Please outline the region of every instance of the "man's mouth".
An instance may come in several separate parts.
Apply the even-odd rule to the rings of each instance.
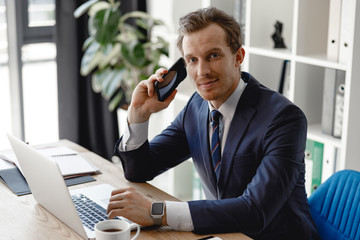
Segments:
[[[219,79],[213,79],[215,80],[210,80],[199,83],[199,86],[205,88],[209,88],[213,86],[218,80]]]

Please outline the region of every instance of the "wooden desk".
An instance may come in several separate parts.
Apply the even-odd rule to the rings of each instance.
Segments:
[[[36,202],[31,194],[19,197],[14,194],[2,181],[0,187],[0,239],[9,239],[20,240],[25,239],[48,240],[52,239],[57,240],[82,239],[77,234],[55,217],[43,208]],[[46,145],[49,146],[66,146],[80,152],[80,154],[102,171],[102,174],[94,176],[98,181],[70,187],[69,189],[74,189],[103,183],[107,183],[117,187],[132,186],[153,199],[160,200],[179,200],[147,183],[133,183],[129,182],[124,178],[122,169],[116,165],[108,161],[80,146],[67,140],[62,140],[57,143]],[[171,230],[169,227],[153,227],[149,228],[143,229],[138,239],[161,240],[177,239],[185,240],[189,239],[194,240],[207,236],[205,235],[197,235],[190,232],[179,232]],[[216,234],[223,239],[240,240],[251,239],[240,233],[235,233],[231,234]]]

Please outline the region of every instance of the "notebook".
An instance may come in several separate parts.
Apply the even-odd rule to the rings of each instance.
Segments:
[[[72,229],[84,239],[95,239],[95,234],[90,223],[89,216],[91,215],[90,210],[81,210],[81,205],[91,205],[91,209],[95,210],[95,217],[90,217],[97,221],[101,221],[101,213],[106,213],[106,209],[111,193],[114,187],[108,184],[102,184],[84,188],[73,190],[69,192],[65,184],[63,177],[55,160],[41,153],[15,137],[8,135],[8,138],[26,179],[35,199],[38,203]],[[135,228],[135,223],[131,223],[133,228]],[[82,218],[87,216],[88,220]]]
[[[99,169],[94,166],[90,163],[84,158],[75,151],[67,147],[61,146],[59,147],[50,147],[38,149],[36,150],[39,152],[54,159],[57,163],[64,178],[73,178],[73,177],[100,173]],[[22,173],[21,165],[19,167],[18,161],[13,151],[9,151],[1,154],[0,157],[1,158],[17,166]]]

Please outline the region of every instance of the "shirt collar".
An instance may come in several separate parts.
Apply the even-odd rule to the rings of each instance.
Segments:
[[[223,120],[226,118],[230,120],[233,118],[237,104],[247,84],[248,83],[245,83],[243,79],[239,79],[241,80],[239,81],[237,87],[233,93],[230,96],[217,110],[222,114]],[[215,109],[214,108],[210,102],[209,100],[208,103],[208,105],[211,113],[211,111]]]

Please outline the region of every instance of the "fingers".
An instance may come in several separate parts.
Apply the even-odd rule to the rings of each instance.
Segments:
[[[155,91],[154,89],[154,85],[156,81],[162,82],[163,81],[163,77],[162,76],[168,72],[165,68],[160,68],[154,73],[156,74],[151,75],[148,80],[145,81],[147,88],[148,92],[148,96],[151,97],[153,96]]]
[[[175,97],[177,93],[177,89],[175,89],[165,100],[163,103],[166,104],[166,107],[172,102]]]
[[[164,80],[162,76],[168,72],[168,70],[164,68],[159,68],[157,71],[146,80],[141,81],[138,85],[139,88],[140,86],[143,90],[141,91],[147,91],[147,95],[150,97],[153,97],[154,95],[155,90],[154,87],[156,81],[162,82]]]
[[[130,187],[114,190],[111,195],[110,201],[108,205],[107,211],[109,219],[114,218],[117,216],[122,216],[132,221],[142,225],[147,226],[153,224],[153,221],[150,215],[151,201],[143,195],[135,190],[134,188]]]
[[[157,81],[161,82],[165,80],[161,77],[168,72],[165,68],[160,68],[152,75],[146,80],[141,81],[137,86],[134,91],[132,95],[132,99],[128,111],[128,124],[137,123],[141,123],[146,122],[149,118],[151,114],[158,112],[166,108],[169,104],[173,98],[169,98],[168,103],[159,102],[157,96],[155,92],[155,82]]]
[[[132,191],[134,191],[134,189],[130,187],[126,187],[128,188],[117,189],[112,191],[110,200],[108,206],[107,210],[108,218],[111,219],[116,217],[117,216],[122,216],[124,215],[123,211],[126,206],[130,194],[128,194]]]
[[[118,194],[120,194],[133,189],[132,187],[126,187],[124,188],[116,189],[112,191],[111,195],[112,197]]]
[[[167,69],[163,68],[158,68],[160,69],[156,70],[155,75],[162,75],[167,73]]]
[[[124,205],[119,203],[121,202],[116,202],[114,203],[109,203],[107,211],[108,217],[108,219],[112,219],[118,216],[122,216],[124,215],[123,210],[124,208],[121,206]]]

